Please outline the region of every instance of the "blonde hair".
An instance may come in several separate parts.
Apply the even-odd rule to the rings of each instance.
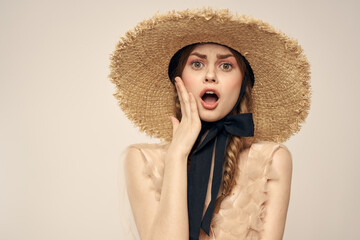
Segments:
[[[233,187],[236,183],[235,178],[236,171],[237,171],[239,162],[238,161],[240,153],[246,148],[250,147],[253,142],[255,141],[253,137],[241,137],[230,135],[227,143],[223,165],[223,179],[222,183],[223,187],[223,191],[221,195],[216,200],[214,211],[213,213],[217,213],[219,211],[220,205],[223,199],[230,194]],[[252,111],[251,107],[252,103],[251,92],[252,84],[249,78],[244,93],[239,105],[232,113],[232,115],[243,113],[248,113]],[[192,51],[198,44],[194,44],[186,47],[180,50],[182,52],[178,52],[178,63],[173,73],[173,78],[180,76],[185,66],[188,57]],[[228,48],[234,55],[241,70],[243,77],[249,71],[246,66],[245,62],[242,55],[236,51],[230,48]],[[176,92],[175,88],[175,111],[177,119],[181,119],[181,111],[179,99]],[[190,158],[188,161],[188,168],[190,165]],[[173,81],[175,79],[170,79]]]

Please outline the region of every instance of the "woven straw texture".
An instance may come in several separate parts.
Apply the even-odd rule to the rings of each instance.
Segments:
[[[158,13],[150,19],[140,22],[134,29],[129,31],[122,37],[111,56],[111,70],[109,77],[116,86],[117,91],[113,94],[118,100],[119,105],[126,115],[140,130],[153,137],[170,141],[172,134],[172,126],[168,116],[175,116],[175,90],[168,77],[168,66],[171,58],[178,50],[193,43],[208,42],[218,43],[232,48],[244,55],[249,62],[254,72],[255,84],[252,91],[253,103],[252,107],[255,127],[255,137],[259,140],[281,142],[287,140],[290,136],[299,131],[301,126],[308,114],[311,94],[310,83],[310,67],[301,47],[297,42],[261,20],[246,16],[240,16],[232,14],[227,10],[216,10],[208,8],[194,10],[174,11],[162,15]]]

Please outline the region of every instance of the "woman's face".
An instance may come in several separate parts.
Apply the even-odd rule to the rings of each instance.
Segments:
[[[188,58],[182,73],[182,79],[187,90],[194,95],[197,105],[200,119],[209,122],[213,122],[221,119],[227,115],[233,108],[239,96],[243,76],[235,57],[227,47],[215,44],[204,44],[200,45],[197,45],[190,54]]]

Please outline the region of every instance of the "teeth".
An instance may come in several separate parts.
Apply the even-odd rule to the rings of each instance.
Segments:
[[[206,94],[215,94],[215,92],[211,91],[206,91]]]

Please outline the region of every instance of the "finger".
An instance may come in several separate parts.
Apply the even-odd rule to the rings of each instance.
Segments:
[[[172,116],[169,116],[169,118],[172,124],[173,130],[173,137],[179,125],[179,120],[176,118]]]
[[[187,89],[186,89],[184,84],[180,77],[177,79],[178,89],[179,89],[183,104],[183,109],[181,109],[185,111],[181,113],[186,117],[190,118],[191,114],[190,115],[191,111],[190,108],[189,95]]]
[[[193,94],[191,93],[189,93],[190,100],[191,116],[192,120],[197,121],[199,121],[200,120],[197,106],[195,98]]]
[[[183,116],[185,111],[184,107],[184,104],[182,96],[180,87],[178,81],[179,83],[179,78],[181,81],[180,77],[176,77],[175,80],[175,84],[177,92],[178,97],[179,99],[181,111],[181,112]]]

